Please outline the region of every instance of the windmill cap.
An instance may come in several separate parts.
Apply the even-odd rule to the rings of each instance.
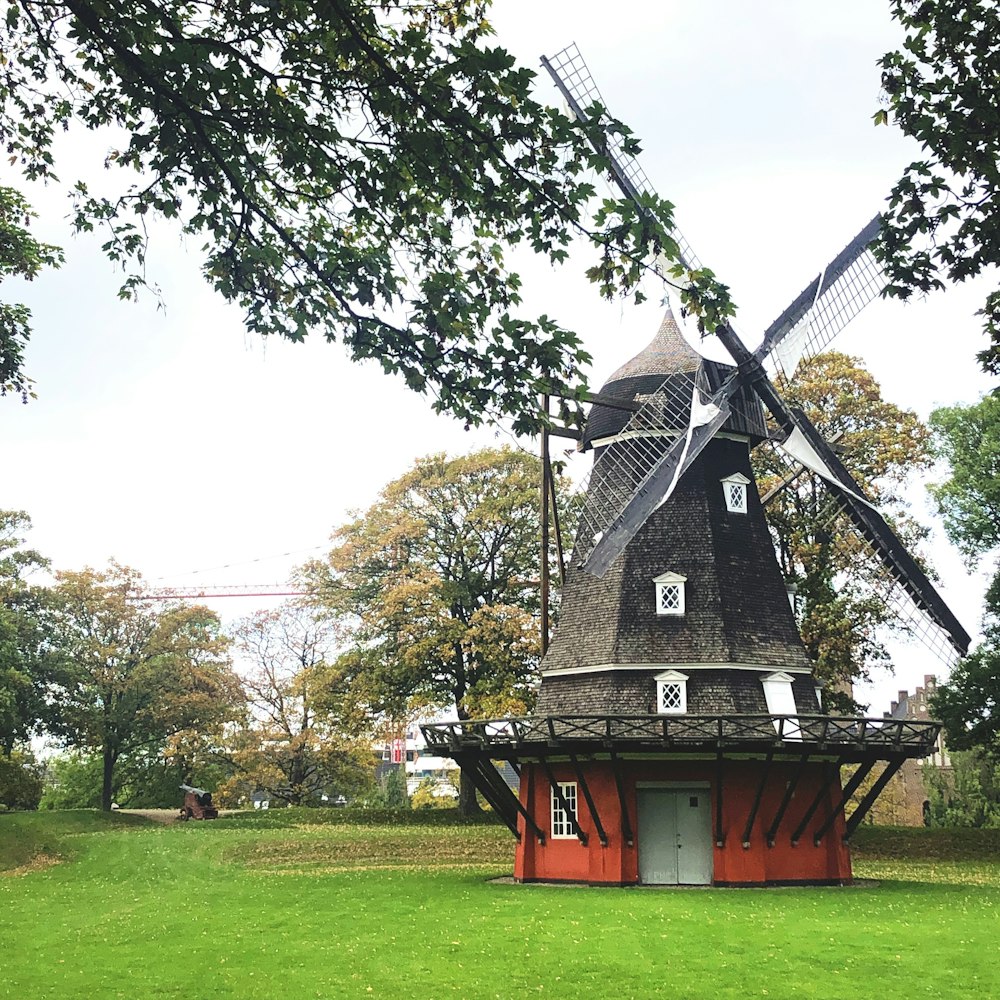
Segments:
[[[653,393],[669,378],[675,375],[688,377],[698,369],[701,358],[684,339],[672,312],[668,307],[655,337],[646,347],[612,374],[601,389],[602,394],[619,399],[631,401],[644,394]],[[583,445],[586,449],[593,442],[619,433],[628,421],[629,412],[597,404],[592,407],[584,433]]]
[[[684,338],[671,309],[668,307],[655,337],[642,351],[615,371],[605,383],[602,393],[626,395],[615,391],[617,383],[625,380],[653,375],[665,377],[674,374],[693,372],[698,368],[700,357]]]

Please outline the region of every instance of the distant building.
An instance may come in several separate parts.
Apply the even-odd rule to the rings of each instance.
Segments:
[[[414,726],[405,732],[405,767],[407,794],[412,796],[424,781],[431,782],[434,796],[441,798],[458,798],[459,768],[453,760],[434,756],[428,753],[418,726]],[[393,740],[376,745],[376,780],[380,780],[393,769],[398,769],[400,765],[399,759],[393,760]]]
[[[923,761],[912,759],[906,761],[879,804],[873,812],[875,821],[885,824],[916,826],[925,825],[929,814],[930,797],[924,781],[924,767],[938,767],[950,779],[952,768],[951,760],[943,739],[943,734],[939,734],[935,751]],[[935,675],[925,675],[923,686],[916,687],[912,695],[906,690],[898,691],[898,699],[891,702],[887,717],[895,720],[926,721],[931,717],[930,701],[936,686]]]

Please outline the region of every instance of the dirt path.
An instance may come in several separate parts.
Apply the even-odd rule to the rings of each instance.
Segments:
[[[117,811],[123,814],[141,816],[158,823],[168,825],[178,821],[180,814],[180,808],[175,809],[122,809]],[[220,817],[237,811],[238,810],[219,810]]]
[[[164,824],[170,824],[178,820],[180,811],[179,809],[123,809],[117,810],[123,814],[141,816],[156,822]]]

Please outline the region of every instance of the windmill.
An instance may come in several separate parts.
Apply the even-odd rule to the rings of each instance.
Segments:
[[[822,352],[859,312],[879,294],[886,281],[869,247],[879,231],[880,219],[876,215],[766,329],[759,346],[751,353],[727,323],[714,332],[736,365],[720,378],[720,366],[706,359],[694,376],[688,395],[671,378],[647,396],[642,408],[632,415],[619,440],[603,450],[589,478],[581,535],[594,541],[581,562],[584,569],[601,576],[649,516],[669,498],[683,474],[727,420],[737,400],[746,410],[748,389],[770,413],[783,435],[774,442],[793,462],[813,473],[832,495],[867,549],[883,567],[883,597],[913,634],[947,664],[967,652],[970,638],[924,573],[804,413],[787,405],[774,387],[767,370],[792,377],[799,362]],[[575,115],[582,118],[593,103],[606,107],[577,47],[572,45],[543,63]],[[641,196],[654,191],[639,163],[622,149],[620,138],[609,134],[607,150],[612,180],[643,210]],[[639,450],[630,442],[630,433],[658,427],[669,435],[670,447]],[[686,270],[700,266],[685,239],[674,231]],[[686,435],[675,436],[678,425],[688,427]]]
[[[868,247],[878,230],[879,218],[871,220],[772,324],[754,352],[725,323],[715,333],[734,363],[714,363],[685,341],[669,309],[652,344],[617,370],[596,395],[582,435],[582,447],[595,453],[570,567],[565,571],[561,620],[544,659],[536,714],[528,718],[445,723],[422,727],[433,752],[454,757],[518,839],[514,873],[519,880],[577,880],[604,884],[661,883],[843,883],[851,879],[848,839],[902,762],[934,751],[940,727],[932,722],[838,718],[823,714],[819,690],[793,617],[750,465],[750,449],[768,441],[825,484],[844,519],[880,566],[891,600],[905,611],[909,628],[945,655],[964,654],[970,640],[921,569],[803,412],[784,403],[769,374],[780,368],[790,374],[800,358],[820,352],[884,284]],[[577,49],[573,46],[543,62],[577,116],[602,99]],[[652,188],[636,162],[611,134],[603,152],[615,183],[645,211]],[[521,777],[517,796],[499,779],[494,760],[510,761]],[[884,765],[848,819],[843,809],[880,761]],[[674,232],[687,271],[698,266],[688,244]],[[767,428],[765,409],[779,431]]]

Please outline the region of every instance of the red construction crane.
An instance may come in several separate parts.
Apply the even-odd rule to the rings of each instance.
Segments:
[[[141,601],[250,597],[292,597],[305,595],[306,591],[300,587],[285,583],[256,584],[201,585],[193,584],[154,588],[140,594],[131,595],[131,599]]]

